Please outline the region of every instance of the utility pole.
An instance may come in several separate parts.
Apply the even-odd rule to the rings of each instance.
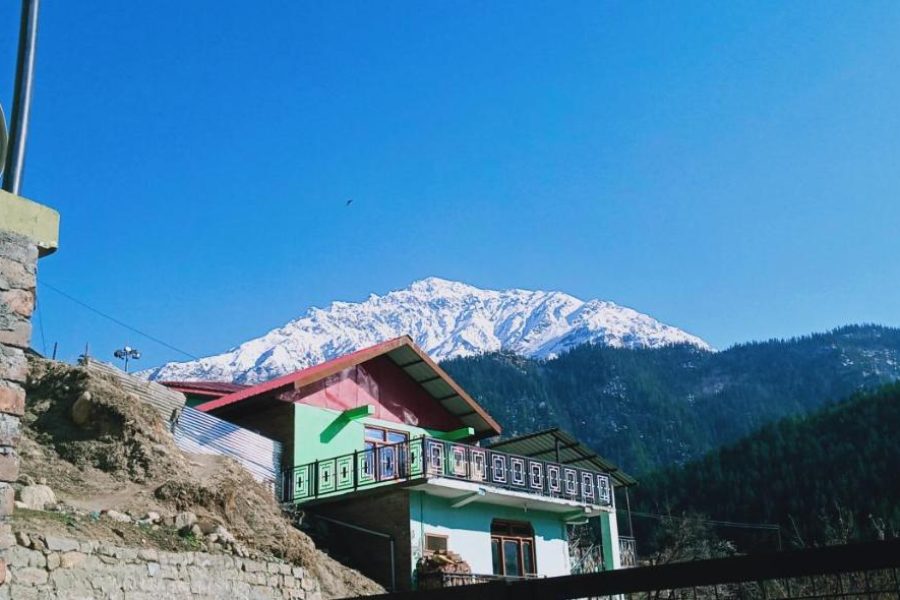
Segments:
[[[2,189],[19,196],[21,186],[31,104],[38,26],[39,0],[22,0],[22,5],[14,91],[7,151],[4,163]],[[0,158],[4,154],[0,150]]]

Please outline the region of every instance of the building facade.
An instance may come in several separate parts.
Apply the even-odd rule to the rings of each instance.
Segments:
[[[189,382],[174,382],[173,387],[198,390],[207,395],[194,408],[281,442],[284,469],[276,491],[287,506],[297,506],[328,531],[329,550],[389,588],[404,589],[471,583],[500,577],[517,578],[566,575],[581,570],[620,568],[620,543],[615,512],[615,488],[632,484],[631,479],[563,432],[552,430],[485,446],[484,440],[500,435],[500,425],[406,336],[254,386],[235,388],[198,388]],[[572,553],[569,529],[593,522],[600,533],[596,547]],[[447,572],[426,571],[426,559],[434,556],[466,565]]]

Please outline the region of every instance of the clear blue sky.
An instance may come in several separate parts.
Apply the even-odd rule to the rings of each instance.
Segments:
[[[333,300],[360,300],[432,274],[481,286],[560,289],[581,297],[601,297],[637,308],[724,347],[740,341],[806,333],[852,322],[900,323],[900,2],[645,3],[635,2],[67,2],[43,2],[32,130],[23,193],[62,212],[61,250],[40,263],[40,279],[198,356],[218,352]],[[62,358],[77,356],[87,340],[100,357],[127,341],[145,351],[142,367],[183,356],[127,332],[41,286],[39,320],[32,343],[40,350],[59,340]],[[19,2],[0,4],[0,97],[9,111]]]

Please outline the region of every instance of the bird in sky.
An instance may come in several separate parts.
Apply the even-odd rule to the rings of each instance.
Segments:
[[[347,199],[345,206],[348,207],[353,203],[353,199],[349,199],[348,201]]]

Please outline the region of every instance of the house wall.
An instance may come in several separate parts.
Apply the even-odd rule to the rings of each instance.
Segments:
[[[570,571],[566,526],[559,514],[473,502],[459,508],[451,508],[451,500],[432,496],[420,491],[410,491],[410,527],[411,561],[410,568],[414,572],[416,563],[423,553],[425,534],[437,534],[448,536],[448,550],[458,553],[469,565],[475,574],[491,574],[493,570],[490,539],[491,522],[495,519],[501,519],[531,522],[535,532],[535,551],[537,573],[542,576],[555,576],[568,575]]]
[[[425,435],[440,435],[439,431],[373,417],[368,417],[351,421],[339,420],[342,410],[327,408],[305,404],[294,404],[294,421],[295,443],[293,452],[294,465],[308,464],[316,460],[325,459],[364,450],[364,430],[367,425],[371,425],[406,432],[411,439]]]
[[[380,356],[298,389],[280,394],[282,400],[334,410],[340,412],[366,405],[374,407],[374,418],[385,422],[446,431],[454,430],[464,426],[462,422],[445,409],[387,356]]]

